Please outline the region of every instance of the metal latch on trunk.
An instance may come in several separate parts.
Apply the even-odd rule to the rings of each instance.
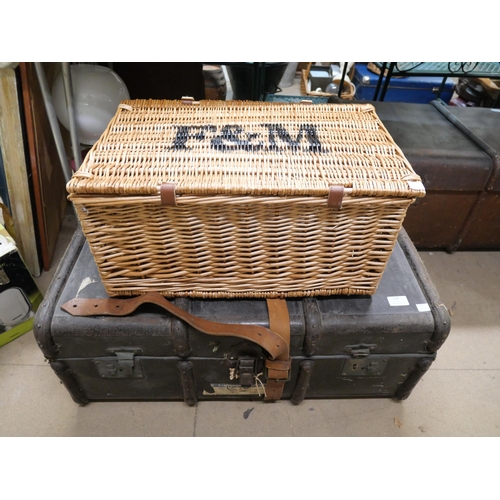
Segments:
[[[248,343],[242,343],[233,347],[227,358],[227,362],[229,369],[229,376],[230,380],[238,380],[242,387],[248,388],[255,384],[257,377],[263,373],[264,369],[264,363],[265,359],[262,352],[262,349],[257,346],[252,345]]]
[[[376,349],[378,345],[372,344],[360,344],[356,345],[349,345],[345,347],[345,352],[350,353],[353,358],[360,358],[365,357],[370,355],[372,351]]]
[[[99,358],[94,360],[94,364],[95,364],[99,373],[102,378],[143,378],[144,376],[139,360],[135,360],[135,356],[141,354],[142,350],[139,348],[129,348],[123,347],[121,348],[112,348],[107,350],[108,353],[116,355],[113,357]]]
[[[345,346],[345,351],[351,354],[351,358],[346,360],[341,372],[342,376],[380,376],[384,370],[387,362],[387,359],[379,357],[373,358],[370,353],[378,347],[374,344],[359,344],[359,345]]]
[[[256,376],[255,369],[256,360],[249,358],[243,358],[236,360],[229,360],[228,363],[230,371],[230,380],[238,379],[242,387],[249,387],[253,385]]]

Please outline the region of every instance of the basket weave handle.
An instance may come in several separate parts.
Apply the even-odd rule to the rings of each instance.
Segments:
[[[129,299],[120,299],[104,298],[89,299],[75,298],[60,306],[63,310],[74,316],[89,316],[100,315],[125,316],[132,313],[141,305],[147,303],[158,305],[203,333],[218,336],[232,336],[248,340],[257,344],[267,351],[272,359],[281,359],[283,355],[288,358],[289,344],[282,336],[267,328],[256,325],[225,324],[207,320],[193,315],[173,304],[160,294],[156,292],[151,292]]]

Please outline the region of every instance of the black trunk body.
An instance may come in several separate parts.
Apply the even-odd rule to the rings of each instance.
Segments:
[[[77,230],[35,319],[35,336],[42,351],[74,400],[81,405],[91,401],[136,400],[183,400],[192,405],[203,399],[262,399],[266,375],[263,349],[239,338],[210,336],[199,332],[154,305],[145,305],[128,317],[74,317],[61,310],[61,305],[73,298],[107,298],[90,251],[81,232]],[[340,296],[287,300],[291,326],[290,352],[292,359],[290,378],[283,391],[283,398],[298,404],[305,398],[355,398],[378,397],[406,398],[435,358],[437,350],[445,340],[450,328],[450,318],[406,232],[402,230],[377,291],[373,296]],[[174,300],[176,305],[199,317],[224,323],[269,325],[266,300],[194,300],[182,298]],[[254,379],[250,387],[239,382]],[[238,373],[246,373],[245,377],[235,378]]]

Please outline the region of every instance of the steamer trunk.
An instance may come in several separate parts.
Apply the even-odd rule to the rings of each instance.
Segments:
[[[500,113],[498,109],[480,108],[466,108],[451,107],[443,111],[451,114],[453,118],[448,117],[467,137],[480,147],[489,158],[492,164],[491,172],[484,189],[478,198],[477,203],[469,219],[469,223],[460,246],[460,250],[500,250]]]
[[[180,101],[124,101],[102,136],[67,186],[108,296],[140,295],[154,290],[168,297],[219,298],[279,298],[374,293],[390,256],[409,205],[426,194],[422,182],[383,125],[371,104],[329,105],[208,101],[195,102],[187,99]]]
[[[74,317],[60,308],[71,299],[107,297],[84,235],[78,230],[35,317],[35,337],[43,353],[76,402],[128,400],[183,400],[189,404],[208,399],[262,399],[268,373],[265,364],[266,352],[258,345],[235,337],[206,335],[156,306],[144,305],[127,317]],[[377,397],[406,398],[432,363],[450,328],[450,318],[410,240],[402,229],[377,291],[373,295],[318,297],[286,300],[290,323],[290,347],[291,369],[281,397],[297,404],[305,398],[354,398]],[[177,298],[173,303],[199,318],[232,324],[269,326],[268,310],[264,299],[200,299]]]
[[[500,241],[498,224],[478,223],[478,219],[495,218],[495,210],[487,210],[481,215],[476,213],[479,206],[485,208],[488,204],[480,201],[485,196],[494,168],[492,158],[475,142],[445,116],[455,113],[464,118],[479,116],[476,109],[441,106],[437,109],[438,104],[421,104],[377,102],[375,106],[379,116],[425,185],[426,197],[417,200],[408,210],[403,224],[417,249],[443,249],[450,251],[477,248],[493,248]],[[491,139],[497,131],[487,119],[499,114],[482,109],[481,120],[485,120],[483,130],[490,130]],[[487,198],[490,203],[494,198],[490,193]]]

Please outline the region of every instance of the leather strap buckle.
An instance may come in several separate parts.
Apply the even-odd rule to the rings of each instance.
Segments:
[[[290,321],[286,299],[267,299],[270,327],[266,328],[255,325],[226,324],[210,321],[194,316],[175,305],[156,292],[150,292],[143,295],[128,299],[115,299],[109,298],[83,299],[75,298],[63,304],[61,308],[70,314],[76,316],[93,316],[100,315],[123,316],[133,313],[140,305],[147,303],[156,304],[203,333],[218,336],[232,336],[253,342],[263,348],[270,355],[265,364],[267,369],[267,381],[265,387],[266,395],[264,400],[273,401],[281,398],[285,383],[290,380]],[[252,382],[251,378],[255,375],[252,365],[253,361],[243,361],[242,366],[245,375],[244,385]]]
[[[267,377],[267,381],[265,387],[266,394],[265,401],[272,401],[279,400],[282,396],[284,388],[286,382],[290,380],[291,372],[291,362],[289,349],[290,343],[290,320],[286,300],[282,299],[267,299],[269,315],[270,329],[278,334],[285,340],[287,349],[273,360],[266,359]]]

